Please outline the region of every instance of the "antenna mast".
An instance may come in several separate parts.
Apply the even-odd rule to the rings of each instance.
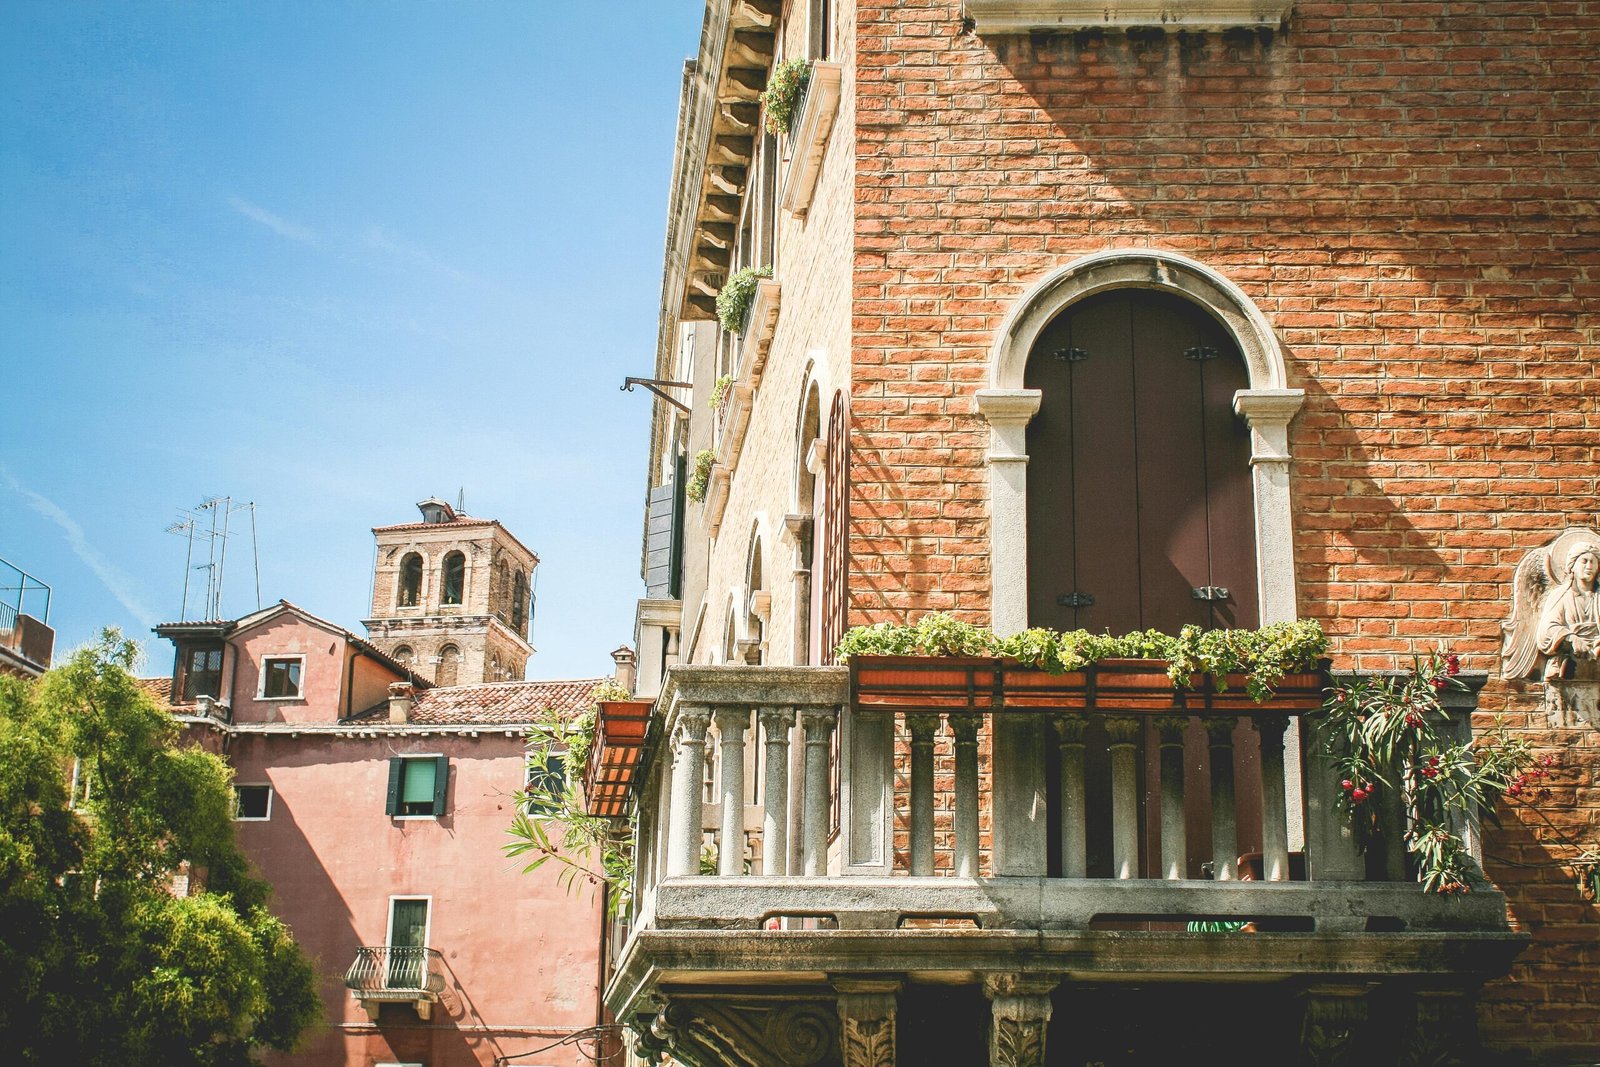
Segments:
[[[187,543],[182,606],[180,621],[187,621],[190,573],[202,569],[207,570],[207,585],[204,604],[204,615],[210,619],[221,619],[222,613],[227,541],[229,536],[231,514],[244,510],[250,513],[251,543],[256,585],[256,608],[260,608],[259,552],[256,537],[255,506],[253,502],[234,503],[232,496],[214,496],[207,498],[195,507],[180,513],[180,517],[165,528],[167,532],[186,536]],[[197,537],[206,543],[207,561],[199,566],[194,563],[194,544]]]

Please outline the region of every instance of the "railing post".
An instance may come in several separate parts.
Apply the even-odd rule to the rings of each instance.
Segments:
[[[1238,853],[1233,734],[1238,719],[1233,716],[1208,716],[1203,719],[1209,741],[1212,820],[1212,851],[1213,879],[1220,881],[1232,881],[1238,879],[1237,862]]]
[[[790,731],[795,721],[794,710],[784,707],[763,707],[757,715],[764,735],[766,779],[764,787],[764,804],[762,850],[763,874],[767,876],[781,876],[787,874],[788,779]]]
[[[993,873],[998,876],[1043,876],[1047,870],[1047,805],[1045,789],[1043,719],[1041,714],[1003,711],[992,720],[992,797]]]
[[[1162,877],[1167,880],[1181,880],[1187,875],[1187,850],[1184,802],[1184,736],[1188,723],[1187,716],[1158,716],[1155,725],[1159,735],[1161,789],[1160,812]]]
[[[714,716],[720,739],[721,787],[720,796],[720,828],[718,874],[727,877],[743,874],[744,846],[744,768],[745,736],[750,713],[747,708],[724,707],[717,710]]]
[[[1060,833],[1062,876],[1069,878],[1087,878],[1087,856],[1084,766],[1084,736],[1087,723],[1085,715],[1056,715],[1054,723],[1058,736],[1061,782],[1061,814]]]
[[[1112,837],[1114,877],[1120,879],[1135,879],[1138,874],[1138,795],[1135,758],[1135,745],[1141,734],[1141,720],[1132,716],[1114,716],[1106,719],[1105,725],[1110,741],[1112,787]]]
[[[1263,876],[1265,881],[1287,881],[1289,877],[1287,819],[1285,786],[1284,736],[1288,723],[1287,717],[1279,715],[1257,715],[1252,720],[1260,740],[1260,762],[1262,781],[1262,834]]]
[[[981,717],[975,714],[952,714],[947,718],[954,740],[955,770],[955,816],[954,823],[955,851],[955,873],[958,877],[976,878],[979,870],[979,782],[978,778],[977,735]]]
[[[705,754],[705,737],[710,718],[710,708],[703,706],[686,706],[681,708],[673,737],[672,782],[667,877],[691,876],[699,873],[703,828],[701,808]]]
[[[805,790],[801,845],[802,873],[806,876],[817,876],[825,873],[829,801],[829,785],[828,776],[830,741],[837,717],[837,709],[833,707],[806,707],[800,714],[805,736]]]
[[[934,740],[939,724],[939,715],[935,713],[915,713],[906,716],[910,736],[911,778],[910,816],[910,873],[914,876],[931,876],[934,868]]]

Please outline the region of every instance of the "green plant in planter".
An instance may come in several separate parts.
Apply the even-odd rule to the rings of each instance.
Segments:
[[[697,504],[704,501],[709,484],[710,474],[716,458],[715,451],[705,448],[695,455],[694,468],[685,489],[687,498]]]
[[[708,406],[713,410],[719,410],[725,402],[734,380],[732,374],[726,374],[719,377],[714,384]]]
[[[1081,630],[1061,632],[1039,627],[1001,638],[988,629],[968,624],[943,613],[929,613],[913,625],[879,624],[849,630],[835,652],[842,661],[854,655],[936,656],[991,656],[1009,658],[1056,674],[1079,670],[1107,658],[1165,659],[1173,684],[1187,686],[1193,674],[1209,675],[1219,689],[1226,689],[1226,675],[1245,673],[1247,693],[1258,703],[1266,700],[1287,673],[1316,671],[1327,647],[1326,637],[1316,620],[1274,624],[1255,630],[1207,630],[1187,625],[1176,638],[1151,629],[1118,637]]]
[[[764,127],[769,134],[776,136],[790,132],[797,117],[797,109],[812,72],[812,65],[809,60],[797,58],[783,61],[775,67],[760,98],[765,114]]]
[[[740,268],[731,275],[717,295],[715,303],[718,317],[722,327],[732,333],[743,333],[745,318],[753,301],[760,280],[772,277],[772,271],[770,266]]]

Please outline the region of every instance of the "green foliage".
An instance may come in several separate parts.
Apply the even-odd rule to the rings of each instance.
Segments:
[[[1175,637],[1151,630],[1117,637],[1080,630],[1065,632],[1036,628],[1002,638],[987,629],[969,624],[943,613],[930,613],[911,626],[883,623],[851,629],[835,651],[840,661],[856,655],[1004,657],[1054,673],[1076,671],[1107,658],[1165,659],[1174,685],[1188,686],[1195,675],[1209,675],[1219,688],[1225,688],[1227,674],[1245,674],[1247,693],[1258,703],[1266,700],[1287,673],[1315,671],[1328,645],[1320,625],[1312,619],[1271,625],[1255,630],[1206,630],[1188,625]]]
[[[514,839],[503,847],[509,857],[531,856],[522,872],[530,873],[553,861],[561,868],[559,882],[570,891],[607,886],[607,913],[617,915],[630,899],[634,869],[631,827],[588,814],[581,780],[594,740],[599,702],[631,699],[631,694],[609,679],[592,689],[587,710],[570,719],[550,710],[528,731],[525,749],[529,770],[529,788],[517,795],[519,810],[508,832]]]
[[[726,374],[719,377],[714,384],[713,390],[710,397],[708,406],[713,410],[719,410],[723,405],[734,380],[732,374]]]
[[[710,474],[716,459],[716,453],[710,449],[702,449],[695,456],[694,467],[685,489],[686,497],[697,504],[704,501],[709,485]]]
[[[812,73],[812,64],[808,59],[794,58],[779,63],[774,69],[760,98],[765,114],[765,130],[773,136],[789,133],[797,116],[796,110]]]
[[[1494,818],[1498,800],[1531,796],[1554,762],[1552,757],[1537,759],[1527,740],[1512,735],[1498,725],[1470,742],[1458,742],[1440,730],[1449,722],[1437,695],[1446,688],[1460,688],[1457,658],[1434,653],[1414,661],[1413,670],[1402,679],[1365,678],[1332,690],[1317,727],[1318,739],[1338,770],[1340,781],[1337,802],[1350,821],[1363,848],[1384,835],[1401,834],[1426,889],[1442,893],[1464,893],[1482,880],[1455,826],[1460,815]],[[1385,818],[1384,796],[1398,796],[1405,815],[1403,828]]]
[[[715,305],[719,320],[724,329],[732,333],[743,333],[746,315],[753,300],[760,280],[772,277],[771,266],[741,268],[730,275],[716,298]]]
[[[101,1065],[144,1063],[214,1067],[252,1063],[255,1049],[289,1050],[318,1013],[313,969],[284,926],[264,909],[268,886],[252,875],[232,836],[230,770],[216,755],[177,746],[178,727],[139,689],[129,672],[136,660],[136,647],[109,630],[98,644],[82,650],[35,684],[0,677],[0,873],[0,1032],[8,1034],[11,1062]],[[206,888],[183,899],[170,893],[171,875],[186,860]],[[69,797],[68,777],[75,761],[88,796]]]

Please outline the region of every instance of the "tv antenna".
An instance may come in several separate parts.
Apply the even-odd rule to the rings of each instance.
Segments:
[[[202,614],[203,619],[221,619],[227,547],[234,512],[248,511],[257,611],[261,607],[258,545],[254,502],[234,503],[232,496],[211,496],[195,507],[180,513],[180,517],[165,528],[166,532],[184,536],[187,542],[180,621],[188,621],[191,575],[197,571],[206,571],[206,591]],[[205,547],[205,563],[195,563],[196,541]]]

